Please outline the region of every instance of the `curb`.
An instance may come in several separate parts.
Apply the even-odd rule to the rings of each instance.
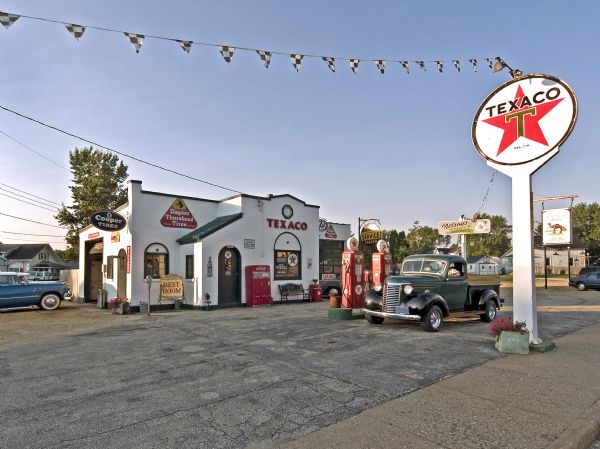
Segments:
[[[573,422],[561,435],[556,441],[547,447],[547,449],[589,449],[591,446],[600,435],[600,400],[595,405],[578,419]]]

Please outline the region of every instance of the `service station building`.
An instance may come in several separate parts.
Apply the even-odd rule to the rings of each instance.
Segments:
[[[97,301],[100,289],[106,292],[106,298],[123,297],[129,298],[134,308],[149,299],[152,306],[173,304],[173,300],[160,299],[159,278],[166,275],[178,275],[183,277],[184,303],[190,306],[233,306],[246,304],[245,268],[253,266],[268,266],[271,293],[274,303],[280,300],[278,284],[297,283],[306,288],[317,278],[330,282],[340,280],[342,244],[350,235],[350,224],[326,223],[319,219],[319,206],[307,204],[291,195],[270,195],[263,197],[241,194],[218,201],[142,190],[142,182],[131,180],[128,184],[128,202],[114,211],[127,219],[126,227],[119,231],[105,231],[90,225],[80,232],[79,289],[81,301]],[[148,276],[153,277],[149,285]]]

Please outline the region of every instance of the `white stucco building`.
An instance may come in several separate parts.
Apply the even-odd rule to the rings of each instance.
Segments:
[[[222,306],[245,304],[245,267],[252,265],[266,265],[270,267],[271,293],[274,303],[280,300],[278,285],[285,282],[302,283],[306,289],[314,279],[322,279],[323,265],[319,255],[320,246],[328,250],[329,257],[337,247],[341,261],[342,242],[350,236],[350,225],[319,222],[319,206],[307,204],[291,195],[271,195],[263,197],[240,194],[220,201],[142,190],[141,180],[128,182],[128,203],[115,210],[127,219],[127,226],[119,232],[109,232],[90,226],[80,232],[80,262],[79,295],[81,300],[96,301],[98,289],[105,288],[109,300],[117,296],[130,298],[133,307],[148,300],[148,284],[144,281],[147,275],[153,276],[150,294],[152,306],[159,303],[159,277],[168,274],[182,275],[184,279],[185,304],[194,306],[217,305]],[[334,269],[325,268],[325,279],[331,280]],[[160,304],[172,304],[171,300]]]

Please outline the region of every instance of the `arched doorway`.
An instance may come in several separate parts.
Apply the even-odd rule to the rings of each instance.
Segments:
[[[121,249],[118,254],[118,260],[117,283],[117,297],[127,297],[127,285],[126,262],[126,253],[124,249]]]
[[[227,246],[221,249],[218,259],[218,305],[223,306],[241,304],[241,257],[239,251],[234,246]]]

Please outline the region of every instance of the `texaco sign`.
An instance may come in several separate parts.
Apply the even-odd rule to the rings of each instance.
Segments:
[[[472,135],[474,144],[481,156],[490,161],[504,165],[519,165],[538,159],[563,143],[572,131],[577,117],[577,102],[572,89],[563,81],[553,76],[540,74],[531,74],[514,79],[502,85],[489,95],[480,107],[475,116],[472,127]]]

